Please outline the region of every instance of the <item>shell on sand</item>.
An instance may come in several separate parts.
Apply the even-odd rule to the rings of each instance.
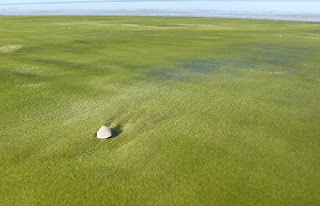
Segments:
[[[103,125],[102,127],[101,125],[101,127],[97,133],[97,138],[99,138],[103,139],[108,138],[112,136],[112,132],[110,128]]]

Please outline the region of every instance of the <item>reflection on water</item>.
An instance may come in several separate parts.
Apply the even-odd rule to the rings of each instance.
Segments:
[[[169,1],[137,1],[99,2],[73,3],[37,4],[4,4],[10,2],[7,0],[2,0],[0,3],[0,15],[136,15],[159,16],[193,16],[216,17],[250,18],[275,19],[293,20],[314,21],[320,21],[320,1],[254,1]]]

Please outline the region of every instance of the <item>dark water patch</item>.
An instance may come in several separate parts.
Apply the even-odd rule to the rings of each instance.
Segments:
[[[234,46],[237,47],[237,48],[247,50],[247,49],[251,49],[255,51],[260,51],[261,53],[270,54],[275,54],[273,55],[282,54],[301,54],[301,52],[307,52],[308,50],[307,48],[299,47],[295,47],[287,46],[272,44],[239,44]]]
[[[189,81],[196,76],[207,74],[212,72],[217,71],[223,67],[242,68],[256,68],[257,65],[247,62],[236,61],[227,59],[212,59],[210,60],[186,60],[179,64],[177,69],[156,69],[148,70],[145,74],[148,79],[151,78],[157,80],[168,81]]]
[[[74,40],[74,43],[81,44],[87,44],[91,43],[91,41],[85,40]]]
[[[261,59],[258,57],[252,57],[243,61],[226,59],[222,59],[200,60],[189,60],[182,63],[179,65],[187,69],[189,76],[194,75],[198,75],[210,73],[212,72],[217,73],[224,68],[229,69],[233,69],[233,75],[244,75],[239,69],[253,69],[257,70],[280,71],[286,71],[293,70],[293,66],[288,66],[291,61],[290,59],[272,58]]]
[[[210,72],[214,70],[220,69],[221,67],[227,63],[227,61],[221,60],[189,60],[182,63],[181,66],[188,69],[188,71],[200,73],[206,73]]]
[[[238,61],[227,59],[212,59],[210,60],[189,60],[185,61],[181,64],[179,64],[183,67],[188,69],[188,72],[197,73],[207,73],[219,70],[223,67],[243,68],[257,68],[258,66],[252,62],[248,62]]]
[[[282,67],[286,68],[294,62],[295,64],[296,62],[297,61],[290,59],[284,58],[276,56],[270,56],[262,55],[256,54],[258,55],[253,56],[248,59],[248,61],[253,62],[255,63],[252,63],[258,66],[255,68],[267,69],[271,69],[277,67]]]
[[[177,67],[181,69],[153,69],[144,73],[149,78],[160,80],[185,81],[187,81],[196,76],[203,75],[210,73],[216,73],[220,71],[224,68],[236,69],[232,72],[236,75],[243,75],[235,71],[242,69],[253,69],[274,71],[287,70],[292,67],[286,67],[292,61],[290,60],[279,58],[270,58],[262,59],[255,57],[242,61],[227,59],[206,59],[202,60],[200,59],[192,60],[188,60],[181,62]]]
[[[116,40],[112,39],[106,40],[93,39],[91,40],[74,40],[73,43],[80,44],[90,45],[94,45],[99,44],[100,46],[110,44],[126,44],[130,42],[129,40]]]
[[[34,61],[42,64],[50,65],[56,67],[62,68],[73,69],[80,70],[85,68],[85,65],[80,64],[76,63],[74,63],[58,60],[39,59],[37,59]]]
[[[300,47],[295,47],[279,45],[271,44],[241,44],[239,45],[235,45],[236,49],[240,50],[241,54],[250,56],[249,60],[255,62],[258,64],[273,67],[275,66],[294,67],[300,62],[303,61],[303,57],[307,55],[312,55],[315,53],[308,48]]]
[[[291,53],[299,53],[299,55],[302,51],[306,51],[306,49],[301,47],[293,47],[278,45],[267,44],[265,45],[261,45],[260,48],[264,49],[264,50],[280,52],[286,53],[290,52]]]
[[[272,59],[267,59],[264,61],[268,64],[275,65],[286,65],[290,63],[292,61],[286,60],[288,59],[278,58],[274,58]]]
[[[124,63],[121,65],[124,66],[126,68],[135,70],[139,70],[143,69],[147,67],[146,65],[135,65]]]
[[[107,41],[103,40],[74,40],[73,43],[80,44],[84,44],[88,45],[93,44],[99,44],[104,45],[102,44],[107,44]]]
[[[36,59],[35,62],[46,65],[47,66],[49,65],[54,67],[57,68],[66,70],[79,71],[79,72],[88,74],[93,75],[98,75],[105,74],[108,72],[104,70],[103,71],[103,67],[98,65],[91,65],[75,63],[64,61],[58,60],[40,59]]]
[[[15,77],[30,78],[38,77],[37,75],[28,73],[21,72],[17,72],[8,70],[4,70],[0,71],[0,73],[1,77],[4,77],[6,75],[13,75]]]
[[[144,74],[149,78],[150,78],[158,80],[165,80],[182,81],[186,81],[188,80],[187,76],[182,73],[184,72],[177,69],[176,70],[172,69],[153,69],[148,71]]]
[[[319,34],[320,34],[320,30],[316,30],[312,31],[312,33]]]
[[[310,53],[310,50],[306,48],[302,47],[296,47],[279,45],[271,44],[241,44],[239,45],[235,45],[235,47],[244,50],[249,50],[259,53],[259,54],[272,55],[276,56],[279,55],[285,56],[286,55],[301,55],[301,53]]]
[[[18,72],[10,72],[14,75],[20,77],[25,77],[29,78],[36,77],[36,75],[28,73]]]

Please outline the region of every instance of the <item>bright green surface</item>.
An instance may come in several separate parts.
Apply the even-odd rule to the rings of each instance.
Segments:
[[[0,205],[152,205],[320,205],[320,71],[320,23],[191,18],[99,17],[0,17],[0,24],[0,191]],[[102,124],[121,127],[122,133],[113,139],[101,140],[95,138],[95,133]]]

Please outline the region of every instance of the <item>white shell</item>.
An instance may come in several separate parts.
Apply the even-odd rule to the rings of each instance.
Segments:
[[[99,130],[97,133],[97,138],[99,138],[103,139],[108,138],[112,136],[112,132],[110,128],[103,125]]]

